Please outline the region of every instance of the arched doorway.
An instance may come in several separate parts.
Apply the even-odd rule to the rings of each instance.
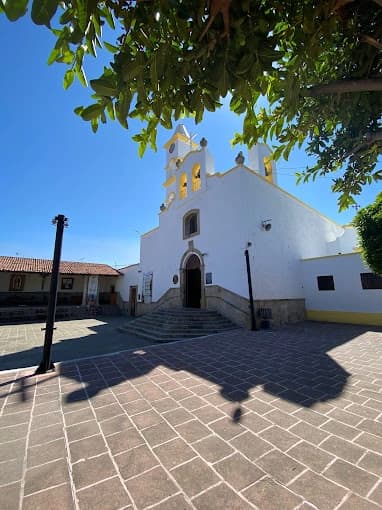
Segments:
[[[185,266],[185,302],[184,304],[186,307],[199,308],[201,307],[201,265],[200,260],[198,256],[193,253],[188,259]]]

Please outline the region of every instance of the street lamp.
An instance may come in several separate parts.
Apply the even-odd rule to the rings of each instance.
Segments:
[[[46,323],[45,331],[45,335],[42,360],[35,373],[36,374],[42,374],[55,369],[53,362],[51,360],[51,351],[54,327],[55,316],[56,310],[59,269],[60,264],[62,243],[64,227],[68,227],[68,218],[61,214],[52,219],[52,224],[56,226],[56,233],[52,271]]]

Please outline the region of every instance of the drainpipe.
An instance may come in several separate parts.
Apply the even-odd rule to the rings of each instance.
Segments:
[[[248,283],[249,297],[250,304],[251,324],[251,330],[254,331],[256,330],[256,324],[255,315],[254,304],[252,287],[251,270],[250,266],[249,253],[247,248],[244,253],[245,253],[246,264],[247,274]],[[248,246],[250,246],[250,243],[248,243]]]

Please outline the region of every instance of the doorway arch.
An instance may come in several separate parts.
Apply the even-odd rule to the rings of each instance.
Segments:
[[[184,269],[185,285],[184,302],[184,306],[192,308],[201,308],[202,286],[202,281],[201,262],[198,256],[194,252],[186,261]]]

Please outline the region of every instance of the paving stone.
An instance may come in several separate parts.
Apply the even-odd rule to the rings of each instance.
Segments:
[[[357,428],[375,435],[377,436],[381,436],[382,438],[382,423],[380,423],[374,420],[370,420],[366,419],[356,426],[358,427]]]
[[[66,428],[67,437],[69,442],[81,439],[95,435],[99,434],[100,430],[97,421],[93,419],[93,420],[77,424]]]
[[[197,396],[194,395],[184,399],[180,402],[181,406],[190,411],[192,411],[201,407],[205,405],[206,402],[204,400]]]
[[[127,481],[126,485],[138,509],[139,510],[159,502],[168,497],[178,492],[178,489],[164,470],[160,467],[157,467],[149,471]]]
[[[316,412],[311,409],[309,409],[301,408],[292,415],[314,426],[318,427],[327,421],[328,421],[328,417],[324,416],[321,414]]]
[[[112,477],[117,474],[115,469],[108,454],[104,454],[97,457],[94,457],[77,463],[72,466],[72,470],[74,483],[77,490],[105,479]]]
[[[6,443],[0,444],[0,459],[3,461],[10,460],[24,455],[26,444],[26,437],[18,440],[12,441]]]
[[[366,432],[363,432],[354,442],[366,448],[374,451],[378,453],[382,454],[382,438]]]
[[[231,440],[230,443],[238,450],[251,460],[254,460],[273,449],[273,446],[256,435],[250,432],[246,432],[238,436]]]
[[[170,469],[178,465],[191,459],[196,456],[195,452],[188,446],[186,442],[179,438],[177,438],[155,448],[154,447],[154,452],[159,458],[162,464],[168,469]]]
[[[151,405],[144,399],[140,398],[131,402],[129,402],[122,404],[122,406],[125,410],[129,416],[151,409]]]
[[[176,495],[152,507],[153,510],[192,510],[193,507],[186,501],[183,495]]]
[[[129,417],[123,414],[101,421],[99,425],[102,431],[105,436],[116,433],[116,432],[120,432],[133,427],[133,425]]]
[[[29,423],[23,423],[16,425],[10,426],[0,429],[0,443],[3,443],[16,440],[22,438],[26,437],[28,431],[28,427]]]
[[[338,409],[334,409],[334,410],[330,412],[328,416],[333,419],[335,419],[344,423],[350,426],[352,426],[356,427],[362,420],[359,416],[350,412],[344,410]]]
[[[264,439],[278,448],[283,451],[287,450],[300,441],[299,437],[297,437],[289,432],[277,426],[274,426],[260,433],[260,437]]]
[[[114,417],[120,415],[124,414],[124,410],[122,406],[118,404],[111,404],[97,408],[94,409],[97,419],[99,421]]]
[[[28,411],[24,411],[11,414],[4,415],[0,417],[0,428],[17,425],[25,423],[29,423],[30,418],[31,414],[29,410]]]
[[[277,450],[273,450],[256,461],[256,465],[271,475],[275,479],[283,484],[287,484],[300,473],[306,469],[303,465]]]
[[[326,432],[321,430],[314,426],[313,426],[303,421],[293,426],[289,430],[290,432],[314,444],[318,444],[327,438],[330,435]]]
[[[223,478],[226,481],[239,492],[264,476],[265,473],[239,453],[235,453],[235,454],[214,464],[214,467]]]
[[[60,459],[41,466],[31,468],[26,471],[25,480],[25,495],[26,495],[69,481],[68,469],[66,459]]]
[[[45,490],[41,492],[24,497],[22,509],[25,510],[38,510],[42,509],[47,510],[58,510],[56,509],[74,510],[75,508],[71,491],[70,485],[67,483],[62,485]]]
[[[138,429],[144,429],[163,422],[163,420],[160,414],[153,410],[148,410],[136,415],[131,417],[131,419],[135,424]]]
[[[242,510],[248,510],[252,508],[250,505],[235,492],[223,483],[210,489],[194,499],[193,503],[198,510],[211,510],[215,508],[218,509]]]
[[[372,452],[368,452],[361,460],[358,464],[358,466],[364,469],[381,477],[382,477],[382,456]]]
[[[365,449],[355,444],[345,440],[336,436],[331,436],[320,444],[320,448],[325,450],[334,454],[334,455],[354,463],[358,461],[365,452]]]
[[[211,431],[204,425],[197,420],[193,420],[188,422],[187,422],[176,427],[175,426],[176,430],[187,442],[192,443],[205,437],[211,434]]]
[[[351,441],[361,432],[354,428],[344,424],[336,420],[329,419],[329,421],[321,426],[321,429],[331,433],[335,435]]]
[[[142,430],[142,433],[145,439],[151,447],[158,445],[178,436],[166,422],[162,422],[158,424]]]
[[[166,397],[159,400],[153,401],[152,400],[152,405],[155,410],[160,413],[162,413],[179,407],[179,403],[175,400],[169,397]]]
[[[189,390],[188,390],[185,388],[181,387],[174,390],[168,392],[171,397],[172,398],[178,402],[188,397],[192,397],[193,395],[193,393]]]
[[[376,510],[380,509],[380,506],[373,503],[365,499],[353,494],[348,498],[340,505],[339,510]]]
[[[232,420],[231,418],[226,417],[214,422],[209,425],[211,429],[225,440],[229,440],[235,437],[246,430],[238,423]]]
[[[106,437],[107,443],[111,451],[114,455],[130,449],[135,447],[144,443],[144,440],[140,434],[133,428],[130,428]]]
[[[319,473],[324,470],[327,465],[334,459],[334,457],[322,450],[315,447],[311,444],[304,441],[291,448],[293,449],[288,450],[288,455],[307,466],[313,470]]]
[[[65,424],[67,427],[83,422],[85,422],[90,420],[94,420],[94,416],[92,411],[89,406],[86,408],[78,411],[67,413],[64,415],[65,419]]]
[[[192,497],[198,494],[216,483],[220,480],[211,468],[204,461],[199,458],[197,458],[172,470],[172,474],[186,494],[187,496]]]
[[[224,417],[224,414],[218,409],[209,405],[205,406],[205,407],[197,409],[192,412],[194,416],[196,416],[202,423],[207,424],[208,424],[219,419],[220,418]]]
[[[346,490],[331,482],[322,476],[316,474],[311,471],[305,471],[299,478],[289,485],[289,489],[301,496],[321,510],[331,510],[337,506],[342,500],[346,494]]]
[[[325,471],[324,475],[334,481],[348,488],[357,494],[365,497],[378,480],[377,477],[349,463],[342,460],[337,460]]]
[[[208,462],[213,463],[229,455],[234,452],[233,448],[226,442],[221,439],[217,436],[211,435],[193,444],[193,448],[198,451],[202,458]]]
[[[0,485],[13,483],[21,480],[23,471],[23,457],[19,457],[13,460],[1,461],[0,459]]]
[[[371,408],[364,405],[355,404],[351,404],[350,406],[346,408],[346,411],[353,413],[365,418],[372,419],[374,419],[381,413],[376,410]]]
[[[179,425],[194,418],[194,416],[189,412],[182,408],[179,408],[163,413],[163,418],[169,423],[173,426]]]
[[[33,412],[33,416],[36,416],[42,414],[47,414],[45,413],[61,410],[59,401],[55,401],[51,402],[35,406],[34,405]]]
[[[373,490],[369,496],[369,499],[376,502],[377,503],[381,506],[382,506],[382,480],[374,490],[373,488]]]
[[[21,482],[15,483],[0,487],[0,496],[1,506],[2,510],[19,510],[20,493],[21,487]]]
[[[48,445],[44,444],[28,448],[27,455],[27,467],[30,468],[39,465],[44,464],[53,460],[61,458],[66,458],[67,454],[64,438],[58,438],[60,439],[50,442]]]
[[[121,483],[118,477],[117,477],[101,482],[88,488],[77,491],[77,497],[79,501],[80,510],[94,510],[98,508],[104,510],[117,510],[130,504],[131,501],[125,489]]]
[[[275,424],[283,428],[287,429],[293,425],[297,424],[300,420],[294,416],[283,411],[278,409],[276,409],[266,414],[265,418]]]
[[[158,461],[146,445],[142,445],[115,456],[115,460],[118,466],[120,472],[123,478],[126,479],[130,478],[150,469],[158,464]]]
[[[95,456],[100,454],[106,452],[106,446],[103,438],[101,434],[97,435],[70,443],[69,448],[71,457],[71,461],[74,463],[80,460]]]
[[[286,488],[280,485],[273,480],[267,477],[257,482],[242,493],[245,498],[246,498],[258,508],[262,510],[280,510],[281,501],[282,503],[282,510],[294,510],[302,500]]]
[[[251,400],[247,401],[244,403],[244,407],[245,407],[257,413],[258,414],[263,415],[266,413],[275,409],[272,405],[266,403],[256,398],[252,398]]]
[[[259,432],[272,426],[272,422],[265,417],[263,417],[255,413],[256,412],[249,411],[241,417],[240,421],[240,425],[245,427],[255,433]],[[276,411],[279,412],[281,411]]]

